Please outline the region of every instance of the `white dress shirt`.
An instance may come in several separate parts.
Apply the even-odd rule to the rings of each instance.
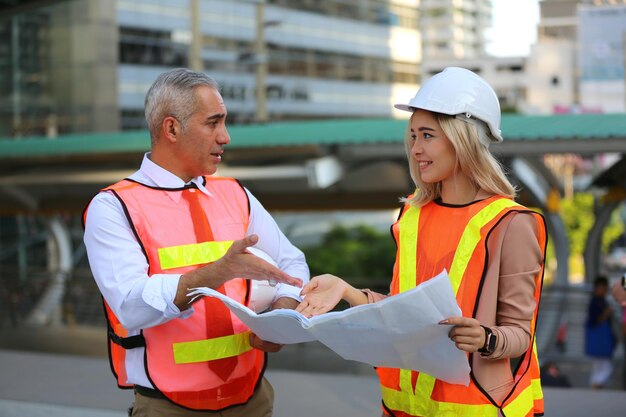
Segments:
[[[181,274],[155,274],[148,277],[148,262],[130,227],[126,216],[118,199],[110,193],[99,193],[91,202],[86,216],[84,239],[91,270],[99,289],[115,315],[129,332],[129,336],[138,334],[140,329],[152,327],[176,318],[187,318],[193,313],[193,307],[181,312],[174,302]],[[302,279],[305,285],[309,279],[309,271],[303,253],[289,242],[270,215],[253,195],[246,189],[250,204],[250,219],[247,235],[256,234],[260,237],[255,246],[265,252],[276,261],[279,268],[292,276]],[[143,159],[140,169],[128,178],[146,185],[167,188],[182,188],[185,184],[180,178],[151,161],[146,153]],[[129,383],[152,387],[146,376],[143,363],[144,348],[128,349],[126,363]],[[278,283],[275,299],[286,296],[299,300],[300,288]],[[202,192],[210,196],[210,192],[204,187],[202,177],[191,179]]]

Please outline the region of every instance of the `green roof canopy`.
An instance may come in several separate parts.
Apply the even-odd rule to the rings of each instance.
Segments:
[[[261,125],[233,125],[229,127],[232,142],[228,146],[232,148],[245,148],[283,146],[320,145],[344,145],[401,143],[407,123],[407,119],[331,119],[325,120],[277,122]],[[626,114],[585,114],[576,115],[527,116],[523,115],[504,115],[502,119],[502,128],[505,144],[510,141],[528,141],[528,147],[540,141],[599,141],[605,139],[626,139]],[[109,153],[146,152],[150,147],[149,133],[145,130],[104,133],[91,133],[62,135],[52,139],[42,137],[20,138],[8,138],[0,141],[0,160],[14,158]]]

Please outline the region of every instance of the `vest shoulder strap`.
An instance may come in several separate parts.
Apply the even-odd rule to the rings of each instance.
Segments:
[[[134,336],[122,337],[116,334],[112,328],[108,325],[108,334],[111,341],[125,349],[132,349],[140,347],[145,347],[146,343],[143,334],[135,335]]]

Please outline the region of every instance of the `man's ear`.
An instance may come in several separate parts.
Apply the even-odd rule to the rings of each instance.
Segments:
[[[164,118],[162,124],[162,129],[164,136],[168,141],[172,143],[176,142],[180,134],[181,129],[178,120],[171,116],[167,116],[169,117]]]

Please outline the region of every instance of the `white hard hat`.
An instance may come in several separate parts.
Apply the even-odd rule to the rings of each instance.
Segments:
[[[487,136],[491,142],[502,142],[502,137],[500,128],[501,118],[500,105],[496,94],[489,84],[482,78],[470,70],[458,67],[448,67],[425,82],[413,98],[406,104],[395,104],[394,107],[401,110],[412,112],[416,109],[422,109],[433,112],[456,116],[460,119],[471,123],[474,118],[486,123],[488,130]]]
[[[275,282],[271,282],[267,280],[250,280],[250,293],[248,307],[252,310],[258,313],[262,312],[270,308],[277,290]],[[248,247],[247,250],[252,254],[257,256],[276,267],[278,267],[277,263],[265,252],[255,247]]]

